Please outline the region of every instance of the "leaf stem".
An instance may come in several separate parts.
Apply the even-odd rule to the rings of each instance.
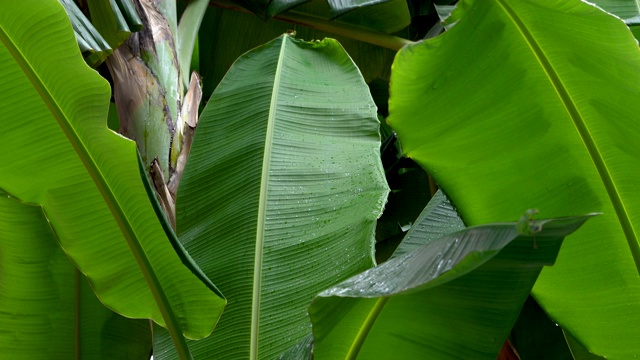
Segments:
[[[404,45],[414,44],[414,42],[403,38],[383,33],[368,30],[346,23],[336,21],[332,21],[319,17],[299,12],[294,10],[290,10],[274,17],[274,19],[300,25],[314,29],[331,33],[347,37],[396,51],[400,50]],[[251,14],[251,12],[228,0],[211,0],[210,4],[217,7],[230,10]]]
[[[348,353],[345,358],[348,359],[356,359],[370,331],[382,310],[386,304],[390,297],[381,297],[377,299],[375,304],[370,311],[366,319],[362,325],[359,331],[350,348]]]

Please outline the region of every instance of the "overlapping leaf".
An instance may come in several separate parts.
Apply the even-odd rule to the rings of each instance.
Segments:
[[[298,37],[304,39],[321,39],[327,37],[336,38],[349,54],[356,64],[367,82],[377,78],[389,79],[390,73],[390,67],[396,52],[346,37],[335,36],[329,33],[273,20],[265,22],[249,14],[212,7],[208,7],[199,36],[203,39],[200,43],[200,72],[205,80],[203,84],[203,98],[208,99],[234,61],[244,53],[265,43],[285,32],[295,28]],[[226,31],[226,24],[232,24],[243,29],[242,33]]]
[[[0,287],[0,323],[4,325],[0,333],[0,352],[3,357],[14,359],[35,359],[112,358],[142,358],[148,355],[151,349],[151,333],[148,321],[127,319],[109,310],[98,301],[84,276],[80,274],[57,244],[56,239],[41,207],[22,203],[6,194],[0,192]]]
[[[328,0],[332,19],[339,19],[344,22],[370,29],[387,33],[391,33],[399,31],[409,25],[411,19],[407,2],[403,0]]]
[[[79,47],[87,63],[94,68],[101,64],[113,51],[113,50],[107,42],[95,28],[91,22],[86,17],[74,2],[69,0],[60,0],[71,21]]]
[[[141,182],[135,144],[108,130],[106,122],[110,94],[107,82],[84,64],[78,50],[68,18],[57,0],[28,2],[10,1],[4,4],[0,17],[0,111],[3,115],[3,130],[0,134],[0,147],[4,160],[0,165],[0,187],[7,193],[25,202],[42,205],[61,246],[81,271],[87,275],[92,287],[105,305],[129,317],[148,318],[171,327],[175,335],[181,339],[180,328],[187,337],[198,338],[208,335],[219,317],[224,301],[188,270],[182,263],[169,243]]]
[[[640,284],[637,267],[640,259],[637,235],[640,224],[640,172],[635,170],[640,160],[640,107],[637,98],[640,93],[640,51],[628,28],[619,20],[582,1],[554,1],[469,0],[460,2],[452,15],[458,20],[455,26],[439,37],[404,49],[396,58],[392,80],[389,123],[397,132],[406,156],[413,158],[429,171],[450,196],[468,225],[513,219],[527,207],[537,207],[546,217],[600,211],[605,215],[592,221],[572,237],[560,254],[557,265],[542,272],[533,293],[550,317],[594,353],[610,358],[628,359],[638,355],[637,339],[640,335]]]
[[[458,359],[495,359],[543,265],[553,265],[564,236],[576,230],[588,217],[577,217],[542,221],[531,225],[542,231],[535,234],[536,248],[532,236],[520,236],[515,223],[493,224],[470,228],[433,239],[444,230],[460,228],[461,222],[442,196],[436,196],[422,214],[399,248],[399,254],[384,264],[360,274],[319,294],[310,307],[314,338],[314,359]],[[429,226],[438,223],[433,234],[429,233]],[[424,244],[415,249],[417,243]]]
[[[306,308],[317,293],[346,278],[372,266],[375,222],[381,211],[388,192],[379,157],[380,141],[375,107],[360,73],[336,40],[303,42],[284,35],[240,58],[222,81],[202,114],[178,193],[177,228],[180,240],[205,272],[216,284],[229,300],[229,304],[215,332],[207,339],[189,344],[195,357],[272,359],[308,336],[311,330]],[[163,344],[157,344],[158,358],[171,358],[165,339]]]

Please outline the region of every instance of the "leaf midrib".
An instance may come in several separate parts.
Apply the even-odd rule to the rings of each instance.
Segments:
[[[191,358],[186,341],[182,334],[182,330],[175,314],[172,310],[168,299],[132,226],[103,175],[88,150],[71,124],[65,113],[47,87],[6,31],[0,24],[0,40],[4,45],[49,110],[68,140],[98,189],[127,242],[137,262],[152,293],[169,331],[174,341],[181,342],[175,344],[181,358]]]
[[[273,135],[275,124],[275,111],[279,94],[280,81],[282,76],[282,60],[289,35],[283,35],[282,42],[278,58],[270,102],[270,108],[265,136],[265,140],[260,189],[260,196],[257,220],[256,239],[256,244],[254,258],[254,267],[252,299],[250,341],[250,359],[258,359],[258,341],[260,309],[260,303],[263,253],[265,230],[267,195],[271,158],[273,143]]]
[[[559,96],[590,156],[598,172],[613,206],[626,238],[638,272],[640,275],[640,248],[637,237],[629,216],[612,177],[604,160],[585,122],[576,105],[561,79],[542,49],[524,23],[505,0],[495,0],[498,4],[512,21],[520,33],[547,75],[549,80]]]

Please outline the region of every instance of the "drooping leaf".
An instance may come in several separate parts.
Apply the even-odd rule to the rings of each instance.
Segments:
[[[307,2],[311,0],[270,0],[266,12],[266,18],[269,19],[284,12],[293,8],[301,4],[302,4]]]
[[[337,26],[341,24],[361,29],[365,29],[376,33],[380,36],[387,34],[394,33],[408,26],[411,21],[408,6],[406,1],[386,0],[374,0],[370,1],[364,0],[311,0],[297,6],[293,9],[286,13],[280,14],[278,18],[285,18],[299,15],[305,17],[307,16],[333,24]]]
[[[389,79],[390,73],[390,66],[396,52],[342,36],[337,36],[329,33],[275,20],[265,22],[251,15],[235,11],[209,7],[205,15],[199,35],[200,41],[200,72],[205,80],[203,84],[203,99],[209,99],[213,91],[236,59],[246,52],[267,42],[289,30],[296,30],[298,38],[313,40],[328,37],[336,38],[350,55],[368,83],[377,78]],[[231,32],[225,30],[226,24],[232,24],[243,30]]]
[[[128,317],[149,318],[170,328],[175,339],[203,337],[211,333],[225,302],[185,267],[171,246],[153,209],[141,180],[135,144],[107,129],[106,125],[110,94],[108,83],[82,61],[68,20],[58,1],[39,0],[31,2],[9,1],[0,13],[0,100],[0,109],[5,119],[0,137],[0,149],[5,159],[0,165],[0,188],[23,201],[42,206],[62,248],[88,279],[101,301],[110,308]]]
[[[414,242],[425,241],[426,245],[393,258],[378,267],[366,271],[320,293],[308,311],[313,322],[314,346],[314,359],[463,359],[495,359],[536,279],[543,266],[553,264],[565,236],[574,231],[587,220],[588,216],[546,220],[536,224],[541,230],[536,236],[538,247],[534,250],[532,237],[520,235],[514,223],[484,225],[453,233],[434,240],[427,239],[428,231],[410,233],[406,236]],[[459,219],[436,214],[431,222],[438,218],[449,219],[452,228],[458,227]],[[436,200],[435,205],[442,203]]]
[[[396,32],[408,26],[412,20],[407,2],[403,0],[278,0],[271,1],[251,0],[233,0],[237,3],[264,19],[269,19],[273,17],[286,18],[301,15],[306,18],[310,17],[320,21],[345,24],[359,28],[387,34]],[[223,0],[216,0],[216,4],[222,4],[224,8],[230,6]],[[303,23],[294,20],[293,23]]]
[[[195,357],[271,359],[297,344],[311,332],[307,308],[313,297],[323,289],[372,266],[375,222],[381,211],[388,192],[379,157],[380,141],[375,107],[360,73],[340,45],[333,39],[314,42],[303,42],[285,35],[241,57],[218,86],[201,117],[178,193],[177,212],[177,231],[184,246],[230,301],[215,332],[207,339],[189,343]],[[173,358],[162,338],[156,341],[156,359]]]
[[[556,266],[543,271],[534,289],[535,297],[548,314],[592,352],[610,358],[628,359],[638,354],[637,339],[640,333],[640,283],[636,266],[640,259],[637,234],[640,223],[639,172],[634,170],[640,159],[640,106],[636,98],[640,92],[640,49],[626,26],[619,20],[582,1],[513,1],[503,0],[481,1],[460,1],[452,16],[458,19],[457,24],[441,36],[404,49],[396,57],[392,79],[389,123],[396,130],[405,154],[422,165],[450,196],[468,225],[515,219],[528,207],[535,207],[545,216],[602,211],[604,215],[590,222],[564,246]]]
[[[0,352],[6,359],[39,359],[110,358],[115,359],[148,357],[151,349],[151,333],[148,321],[127,319],[109,310],[98,301],[84,276],[73,265],[57,244],[56,239],[41,207],[23,203],[0,191],[0,275],[0,322],[3,328],[0,332]]]

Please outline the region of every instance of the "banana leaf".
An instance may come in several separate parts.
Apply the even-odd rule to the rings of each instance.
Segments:
[[[417,249],[434,240],[445,236],[451,233],[465,229],[464,224],[450,201],[442,191],[437,191],[424,209],[420,214],[405,237],[392,256],[392,258],[404,255]]]
[[[619,17],[629,26],[636,25],[640,25],[640,6],[636,0],[596,0],[590,2],[600,7],[604,10]]]
[[[127,319],[109,310],[99,302],[85,278],[73,265],[58,245],[54,234],[41,207],[23,203],[5,193],[0,193],[0,247],[1,251],[0,272],[0,323],[4,325],[0,335],[0,353],[7,359],[72,359],[89,358],[118,359],[144,359],[151,352],[151,333],[148,321]]]
[[[573,336],[591,352],[610,359],[629,359],[640,354],[637,340],[640,336],[640,283],[638,276],[640,253],[637,236],[640,225],[640,172],[636,170],[640,159],[640,102],[640,51],[634,38],[623,22],[582,1],[553,0],[527,1],[496,0],[488,1],[465,0],[460,2],[451,16],[457,20],[456,25],[439,37],[403,49],[396,58],[392,74],[389,124],[397,131],[405,155],[423,166],[449,195],[468,226],[513,219],[527,207],[536,207],[545,218],[598,211],[604,214],[573,235],[559,255],[556,266],[543,270],[532,293],[550,318]]]
[[[445,229],[456,229],[461,221],[442,199],[435,197],[416,222],[419,230],[412,229],[400,246],[398,255],[378,267],[366,271],[320,293],[312,303],[309,311],[313,324],[314,346],[313,359],[407,359],[496,359],[501,348],[543,266],[553,264],[565,236],[573,232],[585,222],[589,216],[542,220],[528,225],[536,229],[535,237],[521,234],[516,223],[489,224],[458,231],[436,239],[431,238]],[[433,234],[429,234],[428,226],[435,223],[441,224]],[[416,243],[426,244],[415,248]]]
[[[233,0],[238,4],[257,15],[264,20],[269,19],[296,6],[308,1],[310,0],[273,0],[269,1],[263,0]]]
[[[331,19],[339,19],[344,22],[352,24],[373,30],[388,33],[396,32],[408,26],[411,22],[411,18],[407,1],[403,0],[327,0],[330,8]]]
[[[353,39],[305,27],[273,20],[265,22],[250,14],[213,7],[208,7],[199,33],[200,45],[200,72],[205,80],[203,84],[203,99],[209,99],[215,88],[238,57],[289,30],[295,30],[298,38],[311,40],[332,37],[339,41],[356,64],[367,82],[377,78],[389,79],[390,73],[390,67],[396,52]],[[225,24],[232,24],[244,30],[240,32],[229,32],[225,30]]]
[[[568,346],[569,346],[570,350],[573,360],[603,360],[607,358],[595,355],[587,350],[587,349],[568,333],[564,333],[566,340]]]
[[[42,206],[63,250],[86,276],[102,303],[115,311],[131,318],[150,318],[170,329],[175,340],[184,342],[182,334],[190,338],[200,338],[208,335],[215,325],[224,305],[224,301],[210,282],[195,275],[196,268],[187,268],[174,250],[152,206],[140,177],[139,161],[135,143],[112,132],[106,126],[110,94],[108,83],[84,63],[77,47],[71,26],[61,5],[55,0],[40,0],[31,2],[11,1],[5,3],[0,18],[0,108],[3,115],[3,130],[0,134],[0,150],[5,158],[0,165],[0,188],[9,195],[27,203]]]
[[[509,338],[512,345],[517,351],[520,360],[556,359],[559,360],[574,360],[566,340],[563,332],[561,328],[551,321],[534,299],[530,296],[526,300],[518,318],[511,331]]]
[[[77,41],[85,60],[89,66],[95,68],[103,62],[113,51],[113,50],[107,42],[101,35],[73,1],[69,0],[60,0],[68,15],[75,33]]]
[[[177,231],[180,240],[198,264],[228,298],[229,303],[216,330],[208,339],[189,343],[195,358],[228,358],[273,359],[308,336],[312,330],[306,309],[317,292],[372,266],[375,223],[382,210],[388,191],[379,157],[380,140],[375,106],[361,75],[342,47],[333,39],[306,43],[284,35],[242,56],[234,65],[217,88],[202,114],[177,195]],[[162,332],[156,341],[154,359],[173,359],[166,333]]]
[[[595,0],[590,2],[606,11],[621,18],[629,27],[636,39],[640,39],[640,4],[635,0]]]
[[[185,89],[189,86],[190,72],[190,67],[198,33],[210,0],[195,0],[188,3],[180,19],[177,30],[176,43],[176,50],[178,57],[178,62],[183,83]]]
[[[142,30],[143,26],[142,22],[136,10],[132,0],[94,0],[87,3],[91,17],[92,23],[106,40],[112,49],[117,49],[122,43],[128,39],[132,32],[136,32]]]

